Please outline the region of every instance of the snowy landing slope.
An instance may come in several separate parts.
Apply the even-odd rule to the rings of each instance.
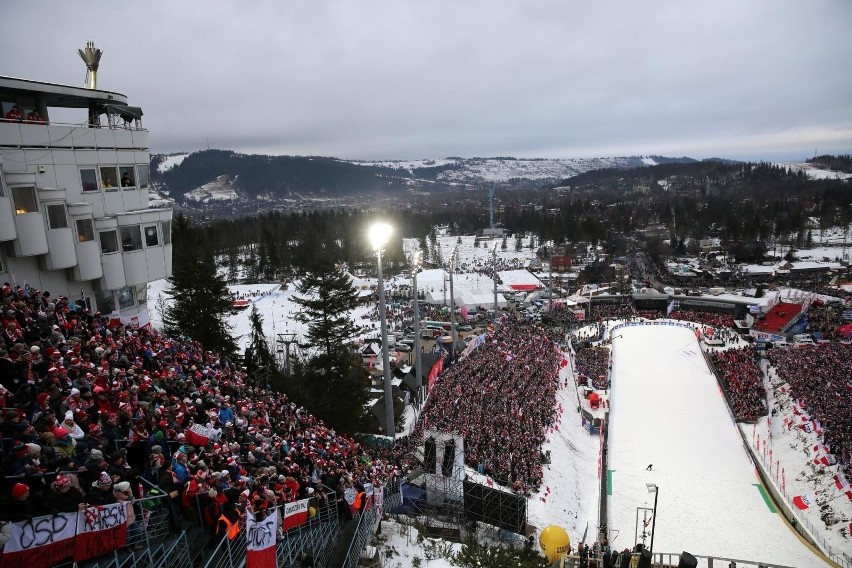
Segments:
[[[632,547],[635,542],[637,507],[653,507],[653,495],[647,492],[646,483],[655,483],[659,486],[658,517],[654,546],[656,552],[679,552],[683,550],[700,555],[717,555],[746,560],[757,560],[802,568],[826,565],[803,545],[763,498],[758,479],[714,377],[707,367],[693,333],[688,329],[666,326],[623,327],[613,334],[613,373],[609,435],[609,465],[612,489],[609,504],[610,542],[616,548]],[[645,470],[652,463],[653,471]]]

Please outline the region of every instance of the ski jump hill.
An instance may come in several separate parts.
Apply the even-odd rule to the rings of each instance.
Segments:
[[[716,555],[800,568],[827,566],[786,523],[769,498],[718,383],[704,358],[694,324],[666,321],[622,323],[611,328],[612,358],[609,424],[607,430],[608,453],[606,487],[608,539],[613,549],[623,549],[641,541],[652,521],[655,525],[654,551],[687,551],[695,555]],[[655,499],[646,484],[654,484],[658,487],[656,518],[649,521]]]

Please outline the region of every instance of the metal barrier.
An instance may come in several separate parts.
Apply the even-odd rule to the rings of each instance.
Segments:
[[[313,566],[320,568],[328,566],[334,542],[339,534],[339,522],[336,505],[336,494],[329,490],[327,502],[318,507],[314,516],[308,518],[307,522],[291,529],[279,536],[276,545],[276,557],[279,566],[289,566],[310,557]],[[223,537],[208,559],[203,568],[238,568],[244,564],[247,548],[246,533],[243,520],[241,522],[242,528],[233,539]],[[284,505],[275,508],[282,510]]]
[[[163,493],[159,495],[151,495],[131,501],[134,515],[134,523],[128,527],[127,539],[124,545],[104,555],[79,563],[69,559],[58,564],[57,568],[85,566],[87,568],[121,568],[127,566],[187,567],[191,565],[185,532],[169,541],[169,510],[167,504],[167,495]]]
[[[347,552],[342,568],[353,568],[357,566],[366,547],[373,535],[381,519],[380,515],[387,510],[391,510],[399,506],[402,500],[400,478],[393,478],[383,488],[382,497],[382,503],[380,507],[373,507],[364,511],[357,515],[357,523],[355,532]]]
[[[792,568],[784,565],[720,557],[693,555],[698,562],[696,567],[704,568]],[[579,556],[573,555],[566,556],[551,567],[553,568],[579,568],[583,566],[590,568],[601,568],[604,564],[602,554],[588,556],[586,564],[582,564]],[[678,566],[681,553],[654,553],[651,563],[651,568],[672,568]],[[629,566],[634,566],[638,564],[639,553],[631,553]],[[617,551],[613,556],[618,556]]]
[[[193,568],[188,540],[185,532],[183,532],[173,540],[161,542],[142,551],[131,551],[125,554],[116,554],[112,557],[93,563],[87,563],[86,568],[135,568],[139,567],[154,568]]]

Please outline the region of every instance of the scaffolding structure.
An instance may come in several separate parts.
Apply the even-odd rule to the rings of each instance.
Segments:
[[[523,535],[527,534],[527,498],[503,489],[491,487],[467,479],[464,467],[464,441],[460,435],[426,430],[422,433],[423,438],[416,451],[416,456],[423,465],[423,470],[410,482],[426,490],[425,504],[416,513],[424,518],[427,528],[442,530],[454,529],[460,532],[467,526],[474,527],[478,521],[494,526],[499,529]],[[430,450],[430,442],[434,444],[434,450]]]

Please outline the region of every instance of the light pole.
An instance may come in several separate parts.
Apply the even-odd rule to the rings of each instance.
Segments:
[[[395,419],[391,385],[387,322],[382,266],[382,250],[387,242],[392,231],[392,227],[386,223],[379,222],[373,225],[370,230],[370,239],[377,256],[378,273],[379,305],[381,328],[382,354],[386,419],[386,433],[392,440],[395,436]]]
[[[414,344],[415,356],[415,369],[416,377],[417,397],[418,405],[422,400],[423,393],[422,372],[421,348],[418,288],[417,283],[417,275],[420,269],[421,263],[421,255],[420,251],[416,251],[413,255],[412,260],[412,285],[413,307],[413,325],[415,332]]]
[[[657,485],[653,483],[646,483],[646,486],[649,493],[653,493],[655,494],[653,510],[652,517],[653,522],[651,531],[650,550],[651,555],[653,555],[654,538],[655,530],[657,519],[657,503],[658,499],[659,489]]]
[[[496,240],[492,247],[493,271],[493,284],[494,306],[494,321],[496,321],[498,312],[498,303],[497,280],[497,258],[496,254],[497,248],[497,244]]]
[[[450,304],[451,312],[450,310],[451,330],[452,346],[451,353],[454,353],[455,346],[457,339],[457,335],[455,311],[455,302],[453,286],[453,274],[456,268],[458,251],[458,246],[456,245],[451,256],[449,268],[450,268],[449,276],[450,292]]]

